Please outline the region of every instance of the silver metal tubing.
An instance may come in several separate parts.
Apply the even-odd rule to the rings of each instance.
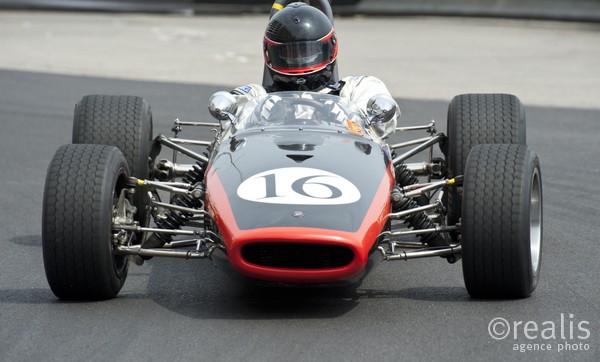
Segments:
[[[399,219],[412,214],[437,208],[441,206],[441,203],[437,202],[435,203],[419,207],[406,210],[395,213],[391,213],[387,215],[391,219]]]
[[[162,159],[154,165],[155,173],[159,174],[154,176],[160,176],[164,179],[172,179],[178,177],[182,177],[191,170],[193,169],[194,164],[178,164],[174,163],[166,159]]]
[[[223,240],[220,235],[217,234],[209,230],[204,230],[204,235],[207,236],[211,236],[219,240],[222,244]]]
[[[191,164],[174,164],[173,167],[173,175],[177,177],[180,177],[184,175],[188,172],[193,168],[193,165]]]
[[[412,197],[419,196],[429,191],[438,189],[454,183],[454,181],[448,180],[445,180],[437,182],[431,183],[426,184],[412,185],[403,188],[404,194],[407,197]]]
[[[390,247],[394,250],[397,248],[403,249],[407,248],[412,249],[422,249],[427,246],[425,245],[421,242],[412,242],[405,241],[401,242],[392,242],[390,243]]]
[[[199,259],[206,258],[210,256],[211,250],[207,251],[187,250],[159,249],[155,248],[142,248],[139,246],[129,246],[117,245],[115,251],[117,254],[128,255],[134,255],[146,257],[170,257],[190,259]]]
[[[414,174],[418,176],[421,175],[427,175],[429,172],[430,168],[430,164],[426,162],[419,162],[415,163],[404,163],[408,170],[409,170]]]
[[[385,260],[391,261],[394,260],[406,260],[419,258],[434,257],[444,257],[459,254],[463,251],[461,245],[457,245],[441,249],[429,250],[407,251],[402,251],[396,254],[392,255],[385,255]]]
[[[177,235],[200,236],[201,232],[190,230],[178,230],[170,229],[148,228],[131,225],[124,225],[114,224],[113,227],[114,230],[122,230],[138,232],[151,232],[171,234]]]
[[[158,206],[166,208],[180,211],[195,215],[207,215],[209,214],[205,211],[176,205],[172,204],[155,201],[152,201],[152,204]]]
[[[190,193],[190,191],[186,188],[190,186],[191,185],[183,183],[177,183],[161,182],[146,180],[138,180],[138,185],[148,186],[152,186],[156,188],[175,193],[180,194],[186,195]],[[186,189],[173,186],[173,185],[184,186]]]
[[[148,181],[154,185],[158,184],[167,186],[172,187],[187,189],[194,185],[191,185],[193,184],[182,182],[162,181],[158,182],[154,181]]]
[[[179,144],[199,145],[204,146],[209,146],[212,142],[213,141],[208,141],[194,140],[178,138],[168,138],[170,141]]]
[[[442,175],[442,169],[441,165],[437,163],[427,162],[416,162],[414,163],[404,163],[407,169],[417,176],[421,176]],[[432,150],[432,148],[429,149]]]
[[[413,156],[439,142],[440,142],[447,137],[444,134],[440,133],[430,138],[428,141],[427,141],[405,153],[400,155],[393,159],[393,165],[396,166],[407,159]]]
[[[398,127],[394,130],[401,132],[410,131],[423,130],[427,130],[431,133],[435,127],[435,122],[433,121],[426,125],[416,126],[402,127]]]
[[[185,239],[187,240],[182,240],[172,241],[164,245],[163,248],[174,248],[185,247],[196,246],[199,240],[200,239]]]
[[[453,225],[455,226],[439,227],[432,228],[413,230],[399,231],[393,232],[389,232],[388,236],[392,237],[401,236],[405,236],[418,235],[432,233],[439,233],[451,231],[460,230],[460,226]]]
[[[159,135],[157,138],[160,143],[173,149],[192,158],[205,163],[208,163],[209,161],[207,157],[203,155],[190,150],[171,141],[170,139],[163,135]]]
[[[178,119],[177,118],[174,122],[175,125],[186,126],[191,126],[210,127],[214,127],[219,128],[220,126],[221,125],[217,123],[197,122],[185,122],[181,121]]]
[[[404,242],[391,241],[389,238],[393,237],[410,236],[425,234],[434,233],[439,233],[451,231],[460,230],[461,228],[459,223],[453,226],[439,227],[423,229],[412,230],[398,231],[387,231],[383,232],[378,236],[382,237],[386,237],[392,243],[396,245],[400,245],[406,243]],[[418,245],[423,246],[423,244],[415,242],[414,245]]]
[[[426,137],[418,139],[417,139],[405,142],[403,142],[391,145],[390,146],[391,149],[396,149],[410,146],[423,143],[431,139],[431,137]]]
[[[433,183],[429,182],[416,184],[407,185],[402,187],[401,190],[404,194],[415,190],[419,190],[426,187],[431,187],[432,185],[445,184],[447,180],[442,180],[444,181],[440,181]]]

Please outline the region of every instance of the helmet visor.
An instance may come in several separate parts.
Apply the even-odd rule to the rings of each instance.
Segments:
[[[290,74],[308,74],[322,69],[335,60],[337,56],[337,45],[333,30],[327,36],[315,41],[306,41],[282,43],[272,41],[265,37],[264,45],[265,49],[265,60],[267,65],[274,70],[281,73]]]

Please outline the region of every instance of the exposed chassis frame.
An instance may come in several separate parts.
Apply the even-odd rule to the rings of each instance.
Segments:
[[[158,190],[166,191],[171,195],[177,194],[198,198],[203,196],[194,184],[174,181],[193,169],[193,164],[185,164],[177,163],[178,154],[183,154],[202,164],[208,164],[210,158],[185,146],[200,146],[209,147],[220,142],[222,128],[219,123],[185,122],[175,119],[173,128],[174,136],[170,138],[160,134],[155,138],[155,145],[167,147],[173,151],[172,161],[164,159],[157,163],[153,162],[155,175],[159,180],[145,180],[130,178],[128,183],[130,187],[125,194],[130,194],[140,189],[149,194],[151,212],[156,218],[162,210],[171,209],[191,214],[194,221],[211,217],[208,213],[201,209],[190,208],[160,201]],[[185,229],[171,229],[142,227],[126,218],[114,216],[112,222],[114,253],[130,256],[138,264],[148,257],[166,257],[190,259],[210,258],[214,250],[218,248],[225,250],[222,240],[218,234],[206,229],[203,222],[189,223]],[[431,219],[441,220],[445,212],[441,199],[444,189],[451,185],[462,183],[462,176],[450,179],[432,182],[432,176],[442,176],[443,166],[433,162],[433,146],[445,141],[446,136],[436,131],[435,120],[426,125],[396,128],[396,132],[426,131],[430,136],[386,146],[393,151],[412,146],[414,147],[392,159],[393,166],[403,165],[416,176],[427,176],[427,182],[398,188],[402,197],[411,198],[424,195],[431,199],[434,195],[438,195],[436,201],[427,205],[391,213],[387,216],[390,221],[402,220],[413,214],[426,212]],[[444,257],[453,262],[459,259],[462,249],[460,243],[451,243],[444,247],[431,247],[417,241],[403,241],[396,238],[428,234],[445,234],[462,230],[460,224],[446,226],[444,220],[438,222],[434,228],[418,229],[408,229],[406,226],[391,222],[390,230],[383,231],[379,236],[375,250],[381,254],[383,260],[389,261],[433,257]],[[150,233],[159,233],[191,237],[190,239],[173,241],[160,248],[152,248],[131,244],[133,232],[142,236],[142,241]],[[184,127],[209,127],[216,134],[212,141],[182,139],[177,137]],[[428,151],[426,161],[418,163],[403,163],[408,159],[424,151]],[[114,215],[126,215],[128,203],[119,202],[115,208]]]

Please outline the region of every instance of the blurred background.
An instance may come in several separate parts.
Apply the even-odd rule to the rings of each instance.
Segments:
[[[517,93],[526,104],[596,108],[600,78],[595,65],[600,54],[598,31],[600,27],[600,0],[337,0],[333,0],[335,25],[340,43],[339,76],[369,74],[382,78],[394,97],[448,101],[456,94],[468,92],[496,92]],[[263,63],[261,45],[272,0],[174,1],[144,0],[21,0],[17,1],[1,0],[0,45],[5,51],[0,57],[0,68],[65,74],[201,84],[229,87],[261,82]]]
[[[334,0],[332,4],[335,15],[422,15],[479,16],[530,18],[586,21],[600,21],[600,0],[425,0]],[[271,0],[178,0],[172,1],[154,0],[0,0],[0,6],[5,8],[20,9],[88,10],[155,12],[166,12],[190,14],[244,13],[258,13],[269,12]]]

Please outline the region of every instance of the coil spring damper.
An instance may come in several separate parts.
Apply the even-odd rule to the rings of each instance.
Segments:
[[[419,183],[419,179],[415,175],[404,163],[400,163],[394,167],[396,183],[401,187],[402,187]],[[424,195],[414,198],[418,205],[422,206],[428,204],[429,202],[428,198]]]
[[[204,168],[198,161],[182,178],[183,182],[190,183],[194,186],[191,192],[186,195],[175,194],[171,199],[172,204],[189,208],[200,209],[202,206],[205,193],[205,187],[203,183],[204,177]],[[177,210],[167,209],[164,213],[164,217],[158,218],[155,221],[157,227],[161,229],[168,229],[170,230],[179,229],[187,224],[193,215],[189,213]],[[159,248],[172,240],[173,235],[165,233],[153,233],[143,244],[143,248]]]
[[[419,181],[412,171],[408,169],[408,167],[403,163],[399,163],[395,168],[395,173],[396,183],[401,186],[405,186],[418,183]]]
[[[395,186],[394,187],[391,194],[392,206],[392,211],[395,212],[404,211],[416,208],[420,206],[413,198],[407,197],[403,194],[399,187]],[[430,220],[427,214],[423,211],[419,211],[411,214],[404,218],[404,222],[415,230],[435,228],[435,224]],[[446,246],[450,244],[447,241],[443,236],[436,232],[434,233],[419,235],[421,242],[430,246]]]

